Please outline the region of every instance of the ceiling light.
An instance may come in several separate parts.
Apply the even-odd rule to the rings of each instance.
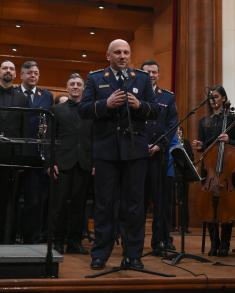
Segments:
[[[21,24],[17,23],[16,22],[16,26],[15,24],[16,28],[21,28]]]
[[[98,7],[101,11],[102,10],[105,8],[104,3],[103,1],[99,1],[98,3]]]
[[[82,58],[86,58],[87,56],[88,55],[84,52],[82,52],[82,56],[81,54]]]
[[[90,30],[89,34],[90,32],[90,35],[95,35],[95,31],[94,30]]]
[[[14,52],[17,52],[17,48],[13,47],[15,48],[12,48],[13,53]]]

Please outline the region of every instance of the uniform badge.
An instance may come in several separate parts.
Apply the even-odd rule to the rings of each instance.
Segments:
[[[133,87],[135,88],[133,88],[133,93],[138,94],[138,88]]]
[[[104,74],[104,77],[109,77],[110,74],[107,70]]]
[[[111,86],[108,84],[102,84],[97,87],[102,88],[107,88]]]

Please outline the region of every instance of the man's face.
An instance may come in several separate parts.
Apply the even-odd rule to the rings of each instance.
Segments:
[[[153,86],[157,85],[157,81],[159,78],[159,73],[158,66],[154,64],[155,65],[145,65],[143,66],[143,70],[149,73],[151,81]]]
[[[118,71],[118,70],[122,70],[128,67],[130,60],[131,53],[130,52],[130,48],[129,44],[121,40],[117,40],[119,41],[114,41],[112,45],[109,48],[107,54],[107,58],[110,63],[110,66],[114,69]]]
[[[1,64],[0,71],[0,78],[4,83],[8,83],[13,81],[16,77],[15,65],[11,62],[10,61],[6,61]]]
[[[38,84],[40,73],[39,75],[39,70],[37,66],[32,66],[31,68],[27,69],[22,69],[21,74],[21,79],[24,86],[29,87],[34,87]]]
[[[67,85],[67,90],[69,94],[69,96],[73,98],[74,99],[80,99],[82,95],[84,88],[84,83],[82,79],[78,77],[76,78],[75,78],[68,80]]]

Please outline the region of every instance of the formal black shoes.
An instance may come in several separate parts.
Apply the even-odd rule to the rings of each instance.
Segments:
[[[89,254],[88,250],[86,250],[82,244],[78,244],[77,242],[69,242],[67,246],[66,253],[71,254],[80,254],[85,255]]]
[[[131,268],[135,269],[140,270],[144,269],[144,266],[141,260],[142,259],[136,258],[138,259],[131,259],[127,257],[125,257],[122,259],[121,266],[122,268],[126,268],[126,269],[130,268],[131,270]]]
[[[100,270],[104,268],[105,266],[105,261],[101,260],[103,259],[97,258],[93,258],[95,259],[92,259],[90,266],[93,270]]]

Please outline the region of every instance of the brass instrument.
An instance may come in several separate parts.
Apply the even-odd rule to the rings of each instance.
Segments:
[[[179,142],[183,147],[184,145],[184,143],[183,132],[181,128],[178,128],[177,130],[177,134]]]
[[[44,113],[40,113],[39,118],[39,125],[38,134],[38,138],[42,140],[45,139],[46,139],[47,131],[48,127],[47,123],[46,114]],[[44,161],[45,161],[45,148],[43,143],[40,143],[38,146],[38,150],[40,154],[41,159]]]

